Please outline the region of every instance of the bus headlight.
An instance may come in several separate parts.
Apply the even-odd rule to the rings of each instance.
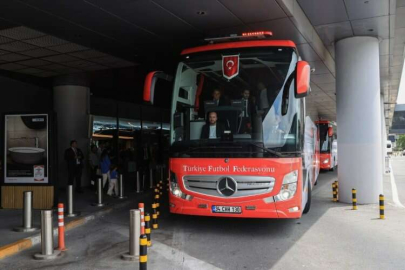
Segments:
[[[190,201],[193,199],[193,196],[187,194],[181,191],[181,190],[179,187],[177,177],[175,173],[171,171],[170,172],[170,192],[176,197],[184,199]]]
[[[173,195],[180,198],[182,197],[182,192],[179,187],[178,184],[178,182],[176,174],[174,172],[170,171],[170,190]]]
[[[325,164],[329,163],[329,159],[326,159],[322,162]]]
[[[289,173],[284,176],[282,186],[280,191],[279,194],[274,197],[276,202],[277,201],[283,201],[287,200],[291,198],[295,195],[297,189],[298,173],[298,169],[294,171]]]

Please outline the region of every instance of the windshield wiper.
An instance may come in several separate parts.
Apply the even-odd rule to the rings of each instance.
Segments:
[[[269,153],[278,157],[282,157],[284,156],[280,153],[276,151],[260,146],[255,144],[251,142],[250,142],[247,144],[254,146],[263,150]]]

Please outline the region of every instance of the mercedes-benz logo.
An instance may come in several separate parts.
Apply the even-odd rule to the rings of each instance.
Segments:
[[[233,178],[229,177],[222,177],[218,182],[217,187],[217,191],[221,194],[228,197],[231,196],[236,193],[237,189],[237,183]]]

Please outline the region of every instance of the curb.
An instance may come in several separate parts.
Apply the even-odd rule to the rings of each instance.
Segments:
[[[37,234],[0,247],[0,260],[13,255],[41,243],[41,233]],[[76,228],[89,222],[90,221],[109,213],[115,209],[123,207],[135,202],[128,199],[127,201],[108,207],[96,212],[86,216],[80,217],[65,223],[65,231],[68,231],[72,229]],[[53,235],[57,237],[58,231],[58,227],[56,226],[53,230]]]

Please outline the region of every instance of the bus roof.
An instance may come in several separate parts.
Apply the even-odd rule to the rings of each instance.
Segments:
[[[250,41],[241,41],[229,42],[213,44],[209,44],[201,46],[186,49],[182,51],[181,55],[185,55],[193,53],[203,52],[208,51],[239,48],[260,47],[288,47],[297,48],[294,42],[287,40],[252,40]]]

